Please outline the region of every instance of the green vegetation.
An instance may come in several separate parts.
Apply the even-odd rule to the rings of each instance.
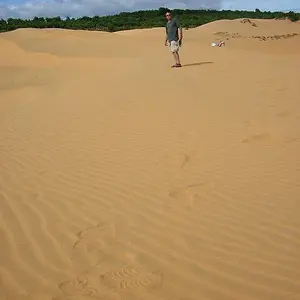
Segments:
[[[161,27],[165,25],[165,20],[164,15],[167,9],[165,8],[160,8],[157,10],[153,10],[130,12],[124,12],[116,15],[87,17],[62,19],[61,17],[46,18],[42,17],[35,17],[34,19],[28,20],[16,19],[10,18],[6,20],[0,20],[0,32],[9,31],[21,28],[59,28],[79,30],[98,30],[112,32],[116,31],[142,28]],[[300,13],[291,12],[287,13],[279,12],[262,12],[256,8],[256,11],[235,11],[225,10],[221,11],[213,10],[182,10],[176,9],[172,13],[179,17],[181,23],[184,28],[190,28],[195,27],[214,21],[222,19],[254,18],[257,19],[282,19],[287,18],[294,22],[300,20]]]

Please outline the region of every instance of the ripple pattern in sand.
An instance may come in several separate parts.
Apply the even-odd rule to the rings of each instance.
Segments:
[[[88,300],[92,299],[119,300],[166,300],[231,299],[298,300],[300,294],[299,283],[300,275],[299,186],[300,166],[298,161],[299,141],[296,117],[292,127],[287,121],[293,114],[275,114],[267,119],[285,128],[278,133],[276,126],[263,126],[265,119],[258,119],[255,114],[256,110],[247,102],[247,108],[238,115],[232,113],[240,102],[233,97],[240,91],[232,91],[224,106],[215,99],[201,103],[201,109],[196,110],[199,100],[192,96],[186,99],[181,89],[170,100],[164,86],[171,80],[164,72],[153,79],[163,98],[157,97],[157,90],[148,90],[148,78],[141,80],[139,88],[148,91],[142,99],[130,80],[117,74],[114,80],[119,89],[103,86],[99,93],[99,78],[78,72],[71,75],[62,68],[59,79],[69,74],[62,87],[53,91],[53,97],[40,97],[43,90],[23,90],[29,100],[22,102],[10,91],[4,91],[13,98],[0,113],[1,174],[0,217],[0,298],[42,300]],[[202,90],[203,98],[209,98],[211,91],[204,83]],[[199,82],[192,78],[189,87],[198,90]],[[214,110],[218,103],[224,109],[221,114]],[[251,126],[244,126],[252,112]],[[130,62],[135,70],[140,70],[140,66]],[[73,88],[84,84],[86,88],[82,90]],[[179,73],[177,80],[188,74]],[[222,113],[231,116],[224,119]],[[108,95],[105,99],[98,95]]]

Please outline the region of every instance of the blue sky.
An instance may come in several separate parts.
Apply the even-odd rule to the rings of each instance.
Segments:
[[[224,9],[240,9],[253,10],[258,7],[260,10],[283,11],[292,9],[300,11],[300,0],[0,0],[0,18],[6,19],[10,17],[27,18],[32,18],[35,16],[67,16],[74,17],[98,15],[102,15],[124,11],[158,8],[158,7],[181,8],[201,8]]]

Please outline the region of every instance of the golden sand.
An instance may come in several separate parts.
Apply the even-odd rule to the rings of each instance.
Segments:
[[[172,58],[164,44],[164,28],[111,33],[61,30],[22,29],[0,35],[0,294],[0,299],[21,300],[300,300],[300,79],[300,24],[281,20],[236,20],[216,22],[184,31],[184,41],[181,53],[183,69],[171,69]],[[224,39],[226,47],[210,47],[211,42]]]

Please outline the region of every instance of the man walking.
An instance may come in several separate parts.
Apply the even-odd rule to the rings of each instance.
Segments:
[[[171,11],[167,11],[165,16],[166,16],[167,21],[166,28],[166,36],[165,45],[168,46],[174,57],[175,61],[175,65],[171,66],[174,67],[181,67],[180,59],[179,54],[178,52],[182,42],[182,29],[180,25],[178,20],[172,17]]]

